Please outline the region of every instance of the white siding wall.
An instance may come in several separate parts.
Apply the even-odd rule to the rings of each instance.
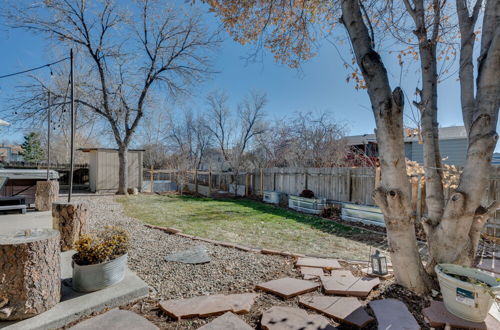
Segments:
[[[447,157],[448,159],[443,162],[450,164],[463,166],[465,161],[467,150],[467,139],[450,139],[448,140],[440,140],[439,143],[441,154],[443,158]],[[416,142],[411,142],[411,155],[410,159],[418,162],[423,164],[423,145]],[[407,150],[406,147],[405,145],[405,150]]]

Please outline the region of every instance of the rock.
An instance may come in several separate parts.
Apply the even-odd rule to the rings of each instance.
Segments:
[[[261,321],[261,328],[265,330],[331,330],[335,329],[324,316],[309,314],[303,309],[298,308],[275,306],[263,313]]]
[[[373,311],[378,322],[378,329],[382,330],[389,329],[394,329],[398,328],[408,330],[419,330],[420,326],[419,325],[404,303],[395,299],[383,299],[381,300],[375,300],[370,302],[369,304]]]
[[[350,271],[342,270],[335,270],[331,272],[331,276],[322,276],[320,277],[324,290],[326,294],[343,295],[362,297],[367,297],[371,290],[380,284],[379,278],[359,277],[354,276]]]
[[[201,264],[210,262],[211,260],[208,254],[205,246],[201,245],[197,245],[192,248],[171,254],[165,257],[165,261],[179,262],[189,264]]]
[[[243,321],[237,316],[230,312],[228,312],[217,318],[211,322],[197,329],[199,330],[253,330],[253,328]]]
[[[309,296],[307,297],[300,297],[299,303],[304,306],[312,309],[327,316],[335,319],[342,323],[359,327],[363,327],[375,320],[365,311],[365,310],[357,298],[351,297],[338,297],[316,296]],[[399,329],[401,328],[395,327],[392,329]]]
[[[272,293],[286,299],[309,292],[315,291],[319,286],[319,284],[310,281],[302,280],[288,277],[263,283],[257,285],[256,289],[262,290],[266,292]]]
[[[254,303],[254,301],[258,294],[250,293],[246,293],[242,294],[202,296],[185,299],[177,299],[159,302],[160,309],[168,315],[178,320],[185,318],[202,317],[207,317],[222,314],[229,311],[237,314],[248,313]]]
[[[310,258],[312,257],[304,257],[302,258],[298,258],[296,265],[298,267],[307,267],[322,268],[326,270],[339,269],[343,268],[342,267],[336,259]]]

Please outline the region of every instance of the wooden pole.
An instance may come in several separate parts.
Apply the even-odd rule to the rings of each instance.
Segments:
[[[376,188],[380,186],[381,176],[381,170],[379,166],[377,166],[375,170],[375,188]]]
[[[249,191],[250,179],[248,171],[245,176],[245,196],[248,196],[249,195]]]
[[[74,151],[75,129],[75,122],[74,99],[74,69],[73,48],[70,51],[70,74],[71,86],[70,93],[71,97],[70,108],[71,131],[70,148],[70,163],[69,182],[68,203],[72,202],[71,201],[73,186],[73,178],[74,172],[73,174],[74,164]]]
[[[210,198],[211,194],[212,178],[212,173],[211,168],[210,166],[208,177],[208,195]]]
[[[150,185],[151,193],[155,192],[154,191],[154,169],[153,165],[151,165],[150,172]]]
[[[50,152],[51,132],[51,94],[49,90],[47,95],[48,99],[48,105],[47,103],[48,111],[48,115],[47,136],[47,181],[51,180],[50,179],[50,168],[51,156]]]
[[[417,196],[416,215],[417,221],[420,221],[422,212],[422,188],[421,180],[422,176],[420,175],[418,175],[417,192]]]
[[[198,195],[198,174],[197,170],[198,172],[197,167],[194,172],[194,176],[195,176],[194,180],[195,186],[195,191]]]
[[[260,190],[261,196],[263,196],[264,188],[264,172],[262,168],[260,170]]]

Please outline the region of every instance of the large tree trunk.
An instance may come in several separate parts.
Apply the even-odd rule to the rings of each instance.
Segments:
[[[38,211],[50,211],[52,208],[52,204],[58,199],[59,191],[59,182],[54,180],[47,181],[37,181],[35,200],[35,209]]]
[[[468,143],[467,158],[458,188],[449,197],[441,221],[436,223],[429,218],[425,223],[424,228],[427,232],[431,258],[431,266],[437,263],[456,263],[470,266],[474,263],[481,232],[486,221],[494,214],[499,205],[497,201],[486,207],[480,204],[487,187],[491,164],[491,159],[498,137],[496,130],[500,100],[500,81],[497,76],[500,69],[500,1],[488,0],[485,6],[481,44],[481,51],[478,61],[478,72],[476,82],[476,93],[474,97],[474,80],[472,60],[475,35],[473,31],[479,12],[481,1],[476,2],[471,15],[464,1],[457,1],[457,10],[461,35],[460,70],[461,98],[464,123],[468,133]]]
[[[27,230],[24,236],[14,235],[15,233],[4,235],[0,238],[0,320],[19,320],[29,318],[44,312],[51,308],[59,302],[61,294],[59,232],[49,229],[36,229],[32,231]]]
[[[128,146],[123,144],[119,147],[118,153],[119,159],[119,177],[118,194],[126,195],[129,193],[127,192],[128,186]]]
[[[389,247],[397,281],[404,286],[419,293],[426,292],[428,287],[428,277],[422,265],[416,242],[414,219],[411,209],[409,194],[409,182],[406,172],[403,133],[403,110],[404,102],[402,90],[398,87],[392,93],[386,70],[379,55],[374,49],[357,0],[344,0],[342,4],[342,20],[348,32],[358,64],[365,79],[377,126],[376,134],[379,148],[382,177],[381,184],[374,193],[374,201],[382,208],[387,228]]]

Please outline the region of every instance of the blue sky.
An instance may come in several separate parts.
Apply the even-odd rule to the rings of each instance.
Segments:
[[[274,62],[272,55],[268,52],[263,52],[263,60],[255,63],[248,63],[243,58],[252,50],[251,46],[241,46],[233,41],[225,34],[226,39],[216,55],[215,69],[220,72],[204,83],[195,88],[192,98],[185,102],[188,107],[199,109],[204,107],[205,94],[216,88],[221,88],[229,92],[231,103],[236,104],[250,89],[258,89],[267,92],[269,101],[267,111],[270,120],[292,114],[298,111],[326,111],[336,119],[347,123],[350,134],[372,133],[375,125],[367,94],[364,90],[356,91],[352,82],[347,84],[345,79],[349,72],[343,67],[343,63],[334,47],[326,41],[322,42],[317,56],[304,64],[300,72]],[[47,40],[23,31],[0,28],[0,75],[44,64],[59,58],[60,54],[52,54]],[[458,81],[454,77],[439,85],[439,122],[441,126],[462,125],[460,106]],[[22,81],[18,79],[0,79],[0,107],[4,106],[10,95],[15,94],[15,86]],[[419,74],[410,69],[402,78],[402,86],[412,100]],[[398,82],[400,69],[393,55],[384,55],[390,73]],[[22,134],[14,126],[7,130],[2,128],[0,139],[8,136],[9,140],[22,140]],[[348,44],[338,46],[344,57],[350,60]],[[218,24],[216,20],[207,14],[208,25]]]

